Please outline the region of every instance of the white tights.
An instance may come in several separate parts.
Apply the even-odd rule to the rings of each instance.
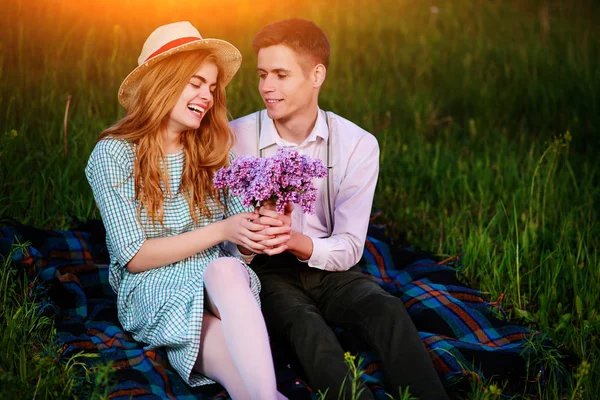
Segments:
[[[204,312],[199,356],[196,362],[194,369],[223,385],[234,400],[271,400],[287,399],[276,390],[276,381],[267,331],[261,311],[250,289],[248,273],[238,260],[231,258],[219,258],[208,265],[204,273],[204,279],[207,295],[205,299],[208,311]]]

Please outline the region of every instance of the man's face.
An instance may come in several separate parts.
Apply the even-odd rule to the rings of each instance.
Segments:
[[[259,91],[267,109],[267,113],[271,119],[286,122],[307,112],[312,103],[316,101],[316,90],[313,82],[310,78],[312,70],[308,71],[302,66],[300,57],[295,51],[284,45],[274,45],[259,50],[257,71],[259,76]]]

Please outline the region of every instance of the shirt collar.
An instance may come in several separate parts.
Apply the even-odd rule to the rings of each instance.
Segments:
[[[306,145],[311,142],[316,141],[318,137],[322,138],[327,143],[329,132],[324,112],[318,109],[317,120],[313,129],[307,138],[299,145],[283,140],[279,135],[275,127],[274,121],[268,117],[267,113],[263,112],[262,130],[260,136],[259,147],[261,150],[276,144],[279,146],[288,147],[294,146],[301,147]]]

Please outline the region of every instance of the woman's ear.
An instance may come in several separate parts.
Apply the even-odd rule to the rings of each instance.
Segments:
[[[322,64],[318,64],[314,67],[312,75],[313,83],[313,87],[317,88],[321,87],[325,79],[326,75],[326,67]]]

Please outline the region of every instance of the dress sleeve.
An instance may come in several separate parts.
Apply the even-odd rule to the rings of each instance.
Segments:
[[[108,247],[111,259],[116,260],[120,266],[125,267],[139,250],[146,239],[146,235],[137,216],[137,206],[134,200],[135,194],[133,179],[133,157],[132,150],[126,142],[115,140],[101,140],[95,147],[86,168],[86,175],[90,184],[106,230]]]

